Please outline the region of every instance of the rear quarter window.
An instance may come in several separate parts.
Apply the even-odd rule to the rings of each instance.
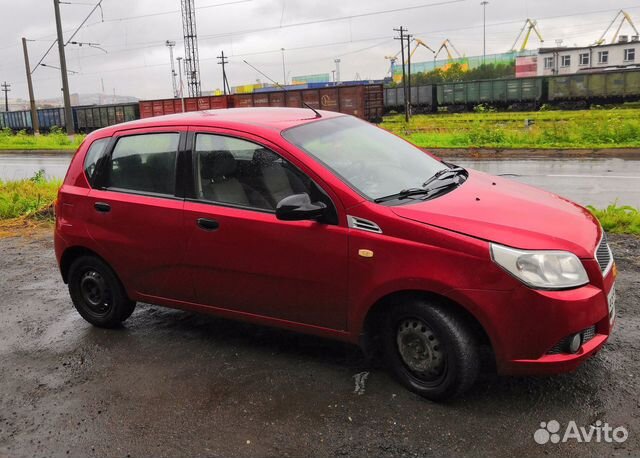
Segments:
[[[85,157],[84,164],[84,171],[86,176],[90,183],[93,183],[93,179],[96,171],[98,161],[104,155],[106,146],[111,138],[102,138],[94,141],[89,148]]]

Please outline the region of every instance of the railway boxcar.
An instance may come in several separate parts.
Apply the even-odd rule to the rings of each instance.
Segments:
[[[217,109],[226,108],[230,107],[230,96],[204,96],[200,97],[192,97],[184,98],[184,111],[182,106],[182,99],[178,98],[174,98],[143,101],[139,101],[139,117],[144,118],[163,115],[202,110]]]
[[[530,78],[521,78],[458,82],[437,84],[437,101],[439,106],[454,107],[464,109],[471,109],[476,105],[485,103],[497,106],[516,106],[531,107],[540,103],[545,97],[545,88],[543,78],[534,77]]]
[[[115,124],[133,120],[140,118],[138,103],[129,103],[127,104],[120,104],[93,106],[82,106],[73,108],[75,126],[76,131],[85,133]]]
[[[336,86],[308,89],[283,90],[270,92],[261,92],[232,95],[233,106],[237,108],[266,106],[275,107],[285,106],[298,108],[303,107],[303,102],[314,108],[331,111],[335,111],[356,116],[371,121],[381,120],[384,110],[384,101],[383,88],[381,84],[360,84],[362,85]]]
[[[24,110],[19,111],[0,112],[0,128],[6,128],[10,129],[14,131],[26,130],[28,131],[32,129],[31,115],[30,111]]]
[[[437,110],[437,94],[436,85],[411,86],[411,102],[414,112],[431,112]],[[384,93],[384,104],[385,110],[404,110],[404,90],[402,86],[390,88],[385,88]]]
[[[636,100],[640,99],[640,70],[621,70],[593,73],[584,73],[562,76],[556,76],[548,77],[548,98],[551,103],[566,102],[605,103],[617,103]]]
[[[37,110],[39,128],[41,132],[46,132],[50,131],[53,127],[57,127],[63,129],[66,127],[65,118],[64,108],[57,107],[59,108],[42,108]],[[30,112],[27,112],[30,120],[31,116]]]

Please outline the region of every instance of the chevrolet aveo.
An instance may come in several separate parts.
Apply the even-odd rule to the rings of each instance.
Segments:
[[[489,346],[501,374],[549,374],[573,370],[602,347],[611,331],[615,316],[615,265],[602,227],[587,210],[558,196],[522,184],[449,164],[397,137],[359,119],[338,113],[286,108],[248,108],[181,114],[120,124],[89,134],[72,160],[56,203],[55,249],[63,280],[80,315],[95,326],[116,327],[131,315],[137,301],[222,316],[309,333],[360,345],[367,353],[379,351],[398,380],[409,389],[431,400],[445,399],[469,389],[479,372],[479,348]]]

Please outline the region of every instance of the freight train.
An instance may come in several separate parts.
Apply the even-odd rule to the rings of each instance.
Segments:
[[[305,104],[317,109],[336,111],[356,116],[372,122],[379,122],[384,113],[382,84],[358,84],[356,85],[341,85],[328,87],[287,90],[216,96],[194,97],[182,99],[176,98],[145,101],[123,104],[92,106],[78,106],[72,108],[74,128],[76,132],[86,133],[107,126],[136,119],[183,112],[238,107],[301,107]],[[0,112],[0,129],[7,128],[17,131],[22,130],[33,131],[33,126],[30,111]],[[55,126],[65,129],[66,123],[63,108],[37,109],[40,130],[45,133]]]
[[[470,81],[425,85],[411,88],[411,107],[417,112],[435,112],[442,108],[448,111],[461,111],[470,110],[481,103],[500,108],[523,109],[534,110],[545,104],[571,108],[585,108],[593,104],[612,104],[640,100],[640,69],[582,73],[569,75]],[[384,106],[386,111],[396,110],[400,111],[404,109],[404,95],[402,87],[385,88]]]
[[[535,110],[546,104],[569,108],[585,108],[593,104],[602,105],[640,100],[640,69],[633,69],[551,76],[443,83],[411,87],[411,101],[414,112],[436,112],[442,110],[451,112],[471,110],[478,105],[485,104],[498,108],[518,110]],[[238,107],[303,107],[303,102],[314,108],[341,112],[374,122],[381,120],[383,114],[404,109],[404,96],[402,87],[385,88],[380,84],[343,85],[291,90],[262,91],[254,93],[186,98],[182,100],[177,98],[145,101],[126,104],[73,107],[73,122],[76,131],[85,133],[103,127],[140,118],[191,111]],[[13,130],[32,130],[31,115],[29,111],[0,112],[0,128],[9,128]],[[64,110],[60,108],[37,109],[41,131],[48,131],[54,126],[65,128]]]

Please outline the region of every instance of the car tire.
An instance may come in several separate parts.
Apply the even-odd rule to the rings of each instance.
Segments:
[[[393,307],[388,314],[382,328],[382,347],[385,361],[396,377],[405,387],[425,398],[435,401],[441,401],[460,395],[473,385],[479,373],[479,356],[477,339],[462,316],[443,300],[413,298]]]
[[[96,327],[109,328],[116,327],[133,313],[136,303],[128,298],[123,286],[112,269],[102,260],[94,256],[81,256],[74,261],[70,267],[68,285],[72,301],[79,314],[87,321]]]

